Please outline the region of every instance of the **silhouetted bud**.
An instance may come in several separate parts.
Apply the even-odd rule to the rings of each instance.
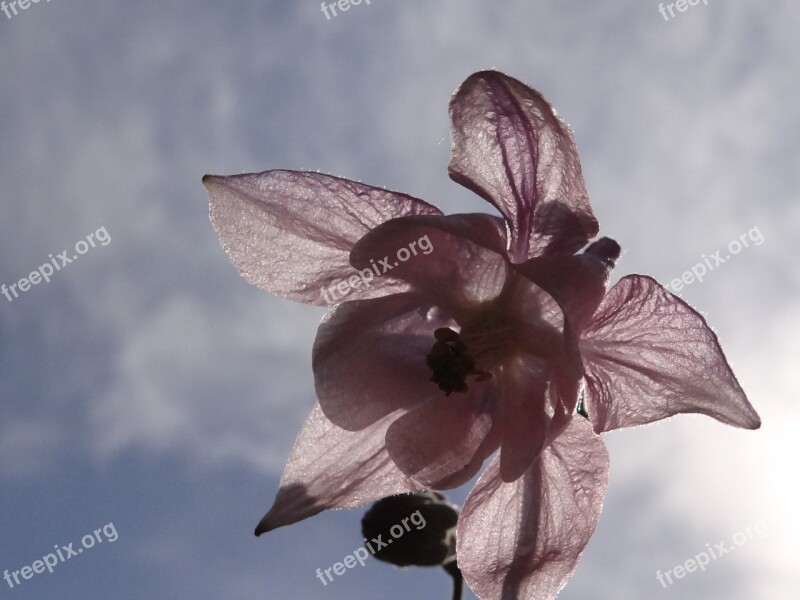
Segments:
[[[434,492],[420,492],[387,497],[375,503],[362,518],[362,533],[366,547],[377,559],[401,566],[439,566],[453,560],[455,553],[455,529],[458,518],[458,512],[455,506],[447,502],[443,496]]]
[[[621,249],[618,243],[614,240],[607,237],[603,237],[590,245],[584,252],[591,255],[595,256],[607,264],[611,268],[615,267],[616,262],[620,255]]]

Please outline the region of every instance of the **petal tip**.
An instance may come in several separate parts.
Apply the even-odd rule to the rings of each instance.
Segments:
[[[214,183],[218,178],[219,180],[219,176],[214,175],[210,174],[206,174],[202,177],[201,181],[204,186],[208,188],[210,184]]]
[[[758,414],[754,413],[751,418],[746,428],[750,430],[757,430],[761,428],[762,424],[762,420]]]
[[[274,529],[268,521],[267,516],[265,516],[258,524],[254,531],[255,536],[258,537],[265,533],[273,530]]]

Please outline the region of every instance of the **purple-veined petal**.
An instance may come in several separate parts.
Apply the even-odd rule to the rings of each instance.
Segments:
[[[352,508],[395,494],[420,490],[421,486],[411,480],[398,469],[388,456],[384,442],[386,430],[396,415],[388,416],[357,433],[349,432],[337,427],[326,418],[317,403],[299,434],[281,479],[280,487],[273,505],[255,530],[257,535],[297,522],[330,508]]]
[[[321,289],[334,287],[356,275],[349,263],[349,253],[355,242],[378,224],[400,216],[418,214],[442,214],[437,208],[410,196],[319,173],[276,170],[260,173],[229,176],[205,176],[203,181],[209,193],[211,221],[229,258],[248,282],[277,295],[307,304],[324,305],[343,300],[373,297],[404,290],[408,287],[389,279],[374,282],[370,287],[342,285],[347,297],[328,292],[327,298]]]
[[[450,104],[452,131],[452,154],[448,168],[452,179],[477,193],[497,207],[506,219],[510,231],[509,254],[513,262],[522,262],[537,255],[557,253],[572,254],[598,233],[598,225],[588,200],[573,134],[542,95],[517,80],[495,71],[485,71],[471,75],[454,94]]]
[[[317,396],[325,415],[338,426],[351,431],[362,429],[400,408],[408,407],[441,393],[436,384],[431,381],[431,370],[425,362],[435,340],[433,330],[453,324],[442,312],[429,305],[417,293],[405,293],[367,300],[348,302],[336,306],[327,313],[319,327],[313,350],[313,366]]]
[[[524,475],[512,483],[502,482],[498,457],[494,459],[469,495],[459,519],[457,534],[458,564],[468,584],[481,600],[552,600],[574,571],[599,519],[608,479],[608,455],[601,438],[592,432],[591,426],[584,418],[574,418],[559,437],[546,447]]]
[[[729,425],[750,429],[759,428],[760,421],[727,362],[715,334],[708,326],[703,317],[682,300],[671,294],[650,277],[632,274],[623,278],[609,291],[581,337],[580,346],[586,371],[586,399],[588,412],[596,432],[649,423],[680,413],[703,413]]]

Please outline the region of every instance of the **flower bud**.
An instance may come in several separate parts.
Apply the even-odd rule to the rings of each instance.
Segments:
[[[615,266],[616,262],[620,255],[621,249],[618,243],[614,240],[608,237],[604,237],[592,243],[585,251],[585,254],[593,255],[602,261],[611,268]]]
[[[439,566],[453,560],[455,556],[455,529],[458,518],[458,512],[455,506],[447,502],[443,496],[434,492],[418,492],[387,497],[376,502],[362,518],[362,533],[367,548],[377,559],[400,566]]]

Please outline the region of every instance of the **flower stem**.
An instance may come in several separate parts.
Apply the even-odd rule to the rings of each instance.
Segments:
[[[452,600],[461,600],[463,592],[463,577],[460,570],[457,566],[456,561],[453,560],[442,567],[453,577],[453,593]]]

